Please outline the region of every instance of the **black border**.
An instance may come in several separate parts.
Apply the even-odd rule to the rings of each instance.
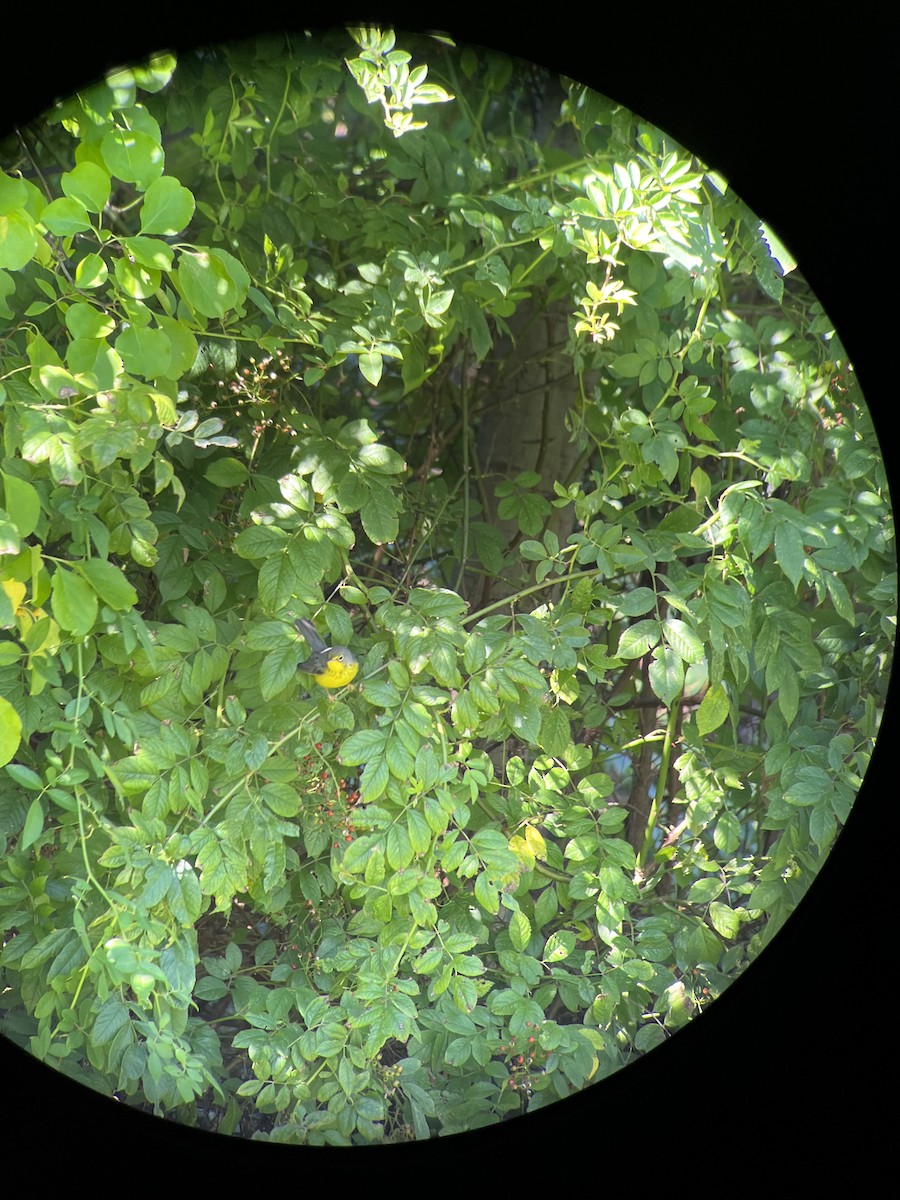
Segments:
[[[882,736],[852,815],[811,892],[759,961],[702,1018],[647,1058],[599,1086],[532,1116],[467,1135],[407,1146],[322,1152],[203,1135],[139,1115],[86,1092],[0,1040],[0,1122],[13,1164],[37,1166],[45,1187],[50,1174],[152,1188],[245,1176],[259,1186],[355,1182],[448,1193],[490,1183],[520,1192],[548,1179],[559,1188],[605,1188],[619,1179],[641,1192],[647,1188],[806,1191],[824,1170],[833,1187],[844,1173],[861,1189],[887,1167],[888,1064],[894,1036],[887,891],[895,860],[885,818],[897,789],[889,759],[897,709],[895,677]],[[896,120],[887,82],[895,77],[883,8],[755,5],[736,12],[637,3],[621,14],[605,6],[515,8],[489,19],[455,3],[448,11],[384,5],[346,14],[351,19],[378,19],[409,28],[434,27],[529,58],[597,87],[670,133],[716,169],[789,246],[841,334],[873,412],[897,498],[891,394],[883,390],[894,310],[889,291],[893,244],[892,163]],[[18,9],[2,20],[7,46],[0,133],[123,61],[169,45],[178,49],[260,31],[252,22],[155,8],[141,28],[129,28],[125,13],[109,9],[75,25]],[[266,26],[276,29],[288,15],[270,8]],[[97,42],[100,24],[116,28]]]

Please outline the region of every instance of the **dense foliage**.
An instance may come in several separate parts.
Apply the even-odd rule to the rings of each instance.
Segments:
[[[882,463],[853,369],[829,321],[782,248],[715,172],[602,96],[490,53],[368,30],[161,57],[74,97],[3,147],[0,208],[0,412],[3,424],[0,622],[0,829],[9,847],[0,869],[2,1031],[79,1080],[184,1121],[281,1140],[341,1144],[448,1134],[544,1105],[609,1075],[677,1031],[739,975],[798,904],[849,812],[878,731],[895,631],[896,587],[892,520]],[[296,671],[307,650],[292,624],[305,615],[363,662],[355,684],[329,695]],[[487,428],[524,464],[526,407],[537,390],[540,439],[526,469],[492,473]],[[562,433],[571,454],[557,475],[544,451]],[[533,336],[562,312],[562,338]]]

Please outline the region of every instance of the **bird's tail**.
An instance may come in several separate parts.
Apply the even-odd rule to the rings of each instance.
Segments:
[[[325,649],[325,643],[319,635],[314,625],[310,621],[300,618],[294,621],[295,626],[306,640],[312,652],[320,651]]]

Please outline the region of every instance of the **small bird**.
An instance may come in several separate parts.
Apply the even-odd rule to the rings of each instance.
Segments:
[[[327,647],[311,622],[304,619],[294,619],[295,626],[308,643],[311,652],[309,657],[297,666],[299,670],[312,675],[316,682],[323,688],[332,689],[340,688],[350,683],[358,672],[359,662],[350,649],[344,646]]]

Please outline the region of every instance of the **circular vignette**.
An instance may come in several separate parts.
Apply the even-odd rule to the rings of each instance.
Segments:
[[[830,960],[834,925],[843,918],[845,881],[860,868],[852,836],[858,825],[857,841],[867,827],[866,795],[883,752],[878,749],[847,829],[834,847],[822,875],[807,898],[750,973],[713,1005],[700,1025],[694,1023],[637,1068],[610,1078],[602,1090],[612,1098],[620,1088],[623,1100],[636,1097],[637,1079],[653,1072],[655,1058],[663,1075],[677,1064],[689,1071],[698,1063],[698,1077],[704,1078],[703,1061],[712,1070],[719,1058],[709,1047],[732,1047],[737,1030],[744,1048],[755,1045],[756,1051],[740,1058],[748,1066],[771,1050],[770,1060],[782,1056],[787,1074],[831,1083],[831,1071],[823,1071],[818,1044],[832,1022],[818,1024],[819,1012],[810,1012],[822,983],[822,963]],[[868,386],[866,340],[872,329],[860,329],[852,311],[839,315],[845,304],[841,284],[835,291],[829,267],[822,268],[814,251],[803,256],[801,246],[816,236],[809,231],[824,228],[827,204],[815,188],[802,222],[776,202],[763,181],[757,182],[757,160],[750,154],[751,168],[741,168],[742,156],[733,157],[732,146],[744,140],[738,135],[718,155],[714,152],[716,119],[710,114],[711,135],[699,122],[697,138],[681,134],[684,119],[677,114],[677,95],[669,96],[668,111],[653,112],[661,97],[650,88],[645,102],[630,100],[625,83],[617,89],[586,68],[579,72],[573,67],[568,73],[613,95],[667,131],[713,167],[721,169],[751,208],[766,217],[801,261],[803,269],[833,319],[860,374],[867,401],[873,405],[876,389]],[[569,1121],[581,1122],[600,1102],[589,1091],[575,1099],[533,1115],[534,1127],[561,1132]],[[809,156],[818,131],[813,127],[788,159],[783,159],[785,177],[809,179],[816,161]],[[566,46],[550,50],[545,44],[525,56],[541,61],[572,51]],[[493,1130],[499,1141],[522,1134],[513,1124]],[[758,1020],[764,1021],[765,1038],[753,1040]],[[740,116],[732,115],[727,128],[741,129]],[[772,995],[785,1020],[771,1013]],[[777,121],[773,117],[759,123],[764,128],[775,128]],[[815,1104],[817,1083],[805,1094]],[[832,110],[831,129],[841,127]],[[509,45],[509,49],[522,54],[525,46]],[[704,152],[703,139],[710,139],[710,152]],[[787,200],[800,189],[787,187]],[[747,137],[748,150],[759,144]],[[809,1030],[818,1030],[809,1042]],[[764,96],[759,106],[766,112]]]

